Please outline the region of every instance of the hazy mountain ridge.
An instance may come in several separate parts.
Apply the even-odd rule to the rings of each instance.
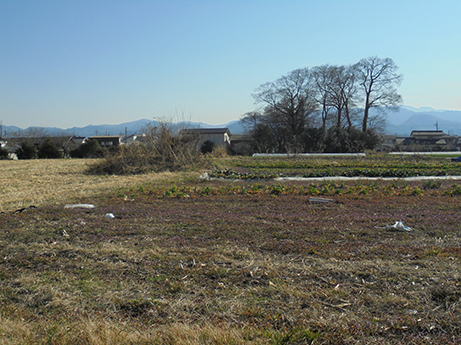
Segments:
[[[387,118],[385,132],[387,134],[403,136],[409,136],[412,130],[443,130],[445,133],[453,135],[461,135],[461,111],[454,111],[439,109],[434,109],[429,107],[415,108],[407,106],[403,106],[397,111],[386,111]],[[66,135],[86,137],[96,135],[125,135],[125,130],[128,135],[141,133],[143,127],[150,124],[155,126],[156,121],[145,119],[138,120],[112,125],[90,125],[83,127],[74,127],[66,129],[62,129],[54,127],[46,127],[42,128],[34,126],[23,129],[16,126],[7,126],[3,125],[3,133],[7,132],[7,137],[19,132],[23,132],[32,129],[41,130],[48,135],[57,136]],[[184,121],[177,124],[193,128],[220,128],[227,127],[232,134],[243,134],[245,130],[240,120],[236,120],[220,125],[212,125],[201,122]]]
[[[159,122],[146,119],[137,120],[113,125],[106,124],[98,125],[90,125],[83,127],[75,127],[64,129],[53,127],[42,127],[32,126],[25,129],[22,129],[16,126],[7,126],[3,125],[3,133],[4,135],[6,130],[6,137],[14,135],[22,136],[19,133],[36,130],[51,136],[63,136],[63,135],[87,137],[97,135],[125,135],[126,132],[129,135],[142,133],[142,128],[149,124],[154,126]],[[177,126],[181,126],[193,128],[228,128],[232,134],[242,134],[244,130],[239,120],[235,120],[222,125],[212,125],[201,122],[191,122],[187,121],[175,123]]]
[[[433,111],[415,111],[408,109],[412,107],[403,106],[397,112],[389,111],[386,112],[387,118],[387,124],[385,130],[385,134],[393,134],[401,136],[409,136],[412,130],[443,130],[445,133],[453,135],[461,135],[461,111],[437,110],[431,108]]]

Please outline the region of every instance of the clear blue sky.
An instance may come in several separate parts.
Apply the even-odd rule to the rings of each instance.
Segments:
[[[223,124],[240,118],[242,114],[255,109],[252,93],[261,84],[272,81],[294,69],[329,64],[351,64],[369,56],[391,57],[405,77],[399,89],[406,105],[418,107],[427,106],[440,109],[461,110],[461,0],[426,0],[305,0],[301,1],[241,0],[125,0],[0,0],[0,120],[4,125],[31,126],[81,127],[90,124],[116,124],[144,118],[181,118],[213,124]]]

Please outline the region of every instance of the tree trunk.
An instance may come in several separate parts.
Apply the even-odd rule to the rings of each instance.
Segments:
[[[366,132],[367,130],[367,128],[369,113],[370,106],[369,101],[369,93],[367,93],[366,98],[364,113],[362,128],[362,132]]]
[[[337,113],[337,127],[340,128],[341,126],[342,110],[342,108],[338,108]]]

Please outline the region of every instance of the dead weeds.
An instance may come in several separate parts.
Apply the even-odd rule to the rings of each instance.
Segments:
[[[94,203],[98,196],[118,188],[125,188],[148,183],[161,183],[175,179],[175,174],[166,172],[127,176],[105,175],[91,175],[87,173],[88,167],[98,161],[98,159],[77,159],[69,160],[60,159],[48,160],[24,160],[12,161],[0,160],[0,197],[2,201],[0,205],[0,212],[11,212],[15,210],[32,206],[53,205],[57,206],[75,202],[87,202]],[[199,175],[196,173],[189,173],[193,175]],[[187,176],[188,172],[181,175]]]

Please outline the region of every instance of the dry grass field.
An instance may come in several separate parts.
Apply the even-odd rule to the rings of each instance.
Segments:
[[[199,173],[151,174],[132,176],[94,176],[85,174],[86,166],[94,161],[74,160],[35,160],[31,161],[0,161],[0,192],[2,211],[0,215],[0,344],[461,344],[461,205],[461,187],[451,180],[438,183],[394,181],[297,182],[214,180],[198,179]],[[64,209],[65,203],[95,203],[95,209]],[[401,219],[412,231],[383,229]],[[332,203],[311,203],[311,196],[333,199]],[[115,219],[105,219],[106,213],[114,213]],[[15,211],[32,205],[36,207],[19,212]]]
[[[0,160],[0,195],[1,199],[0,212],[8,212],[31,206],[53,205],[58,206],[78,202],[93,202],[97,196],[121,187],[130,187],[148,182],[159,183],[172,179],[172,174],[166,173],[124,176],[98,176],[85,174],[89,164],[95,164],[95,159],[68,160],[58,159],[56,160],[24,160],[14,161]]]

